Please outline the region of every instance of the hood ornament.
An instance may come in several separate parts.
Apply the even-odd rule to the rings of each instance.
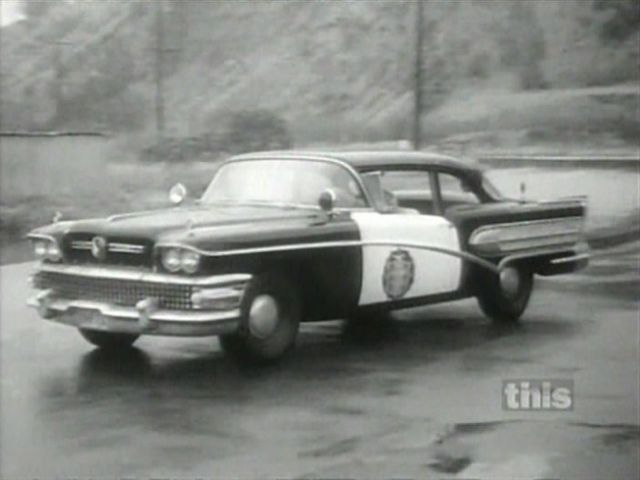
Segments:
[[[59,211],[56,211],[52,219],[52,223],[57,223],[63,218],[63,214]]]

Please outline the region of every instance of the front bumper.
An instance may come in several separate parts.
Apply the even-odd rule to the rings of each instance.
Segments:
[[[105,267],[89,267],[42,264],[36,273],[52,272],[88,282],[105,279],[119,283],[122,289],[123,282],[132,281],[138,289],[141,284],[155,291],[154,287],[167,288],[172,285],[194,287],[194,292],[190,297],[200,303],[203,296],[211,303],[200,308],[180,309],[162,308],[163,298],[148,296],[137,298],[134,305],[123,305],[94,298],[67,298],[57,289],[55,284],[36,289],[36,294],[27,301],[28,305],[37,309],[41,317],[51,321],[79,328],[122,333],[176,336],[206,336],[230,333],[238,328],[241,315],[239,306],[246,284],[252,277],[247,274],[221,275],[206,277],[190,277]]]

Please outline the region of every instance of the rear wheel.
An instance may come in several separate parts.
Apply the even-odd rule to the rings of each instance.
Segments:
[[[521,266],[507,266],[498,275],[488,273],[480,278],[482,284],[477,295],[478,302],[483,312],[496,323],[505,324],[517,322],[524,312],[528,304],[533,287],[533,275],[531,271]]]
[[[239,329],[235,333],[220,336],[220,342],[224,351],[237,358],[257,362],[264,362],[276,360],[285,355],[294,345],[299,326],[301,314],[301,303],[296,287],[284,277],[274,272],[254,277],[245,291],[241,307],[242,321]]]
[[[79,329],[80,334],[89,342],[98,347],[105,350],[121,350],[130,348],[139,336],[134,334],[116,333],[85,329]]]

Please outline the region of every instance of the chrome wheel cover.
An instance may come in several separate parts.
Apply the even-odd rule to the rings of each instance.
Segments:
[[[505,267],[500,273],[500,286],[506,297],[513,298],[517,297],[520,289],[521,283],[521,279],[520,272],[516,268],[512,267]]]
[[[276,299],[270,295],[263,294],[255,297],[249,310],[249,320],[248,318],[249,329],[252,335],[260,339],[264,339],[272,335],[278,325],[280,310]]]

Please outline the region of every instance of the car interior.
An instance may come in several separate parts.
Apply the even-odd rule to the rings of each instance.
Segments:
[[[432,176],[429,171],[386,171],[365,174],[365,182],[370,191],[378,189],[385,205],[397,213],[429,215],[442,214],[446,217],[448,211],[452,209],[481,203],[479,198],[461,178],[446,172],[437,172]],[[433,193],[433,187],[439,188],[441,193],[442,211],[438,211],[436,199]]]

